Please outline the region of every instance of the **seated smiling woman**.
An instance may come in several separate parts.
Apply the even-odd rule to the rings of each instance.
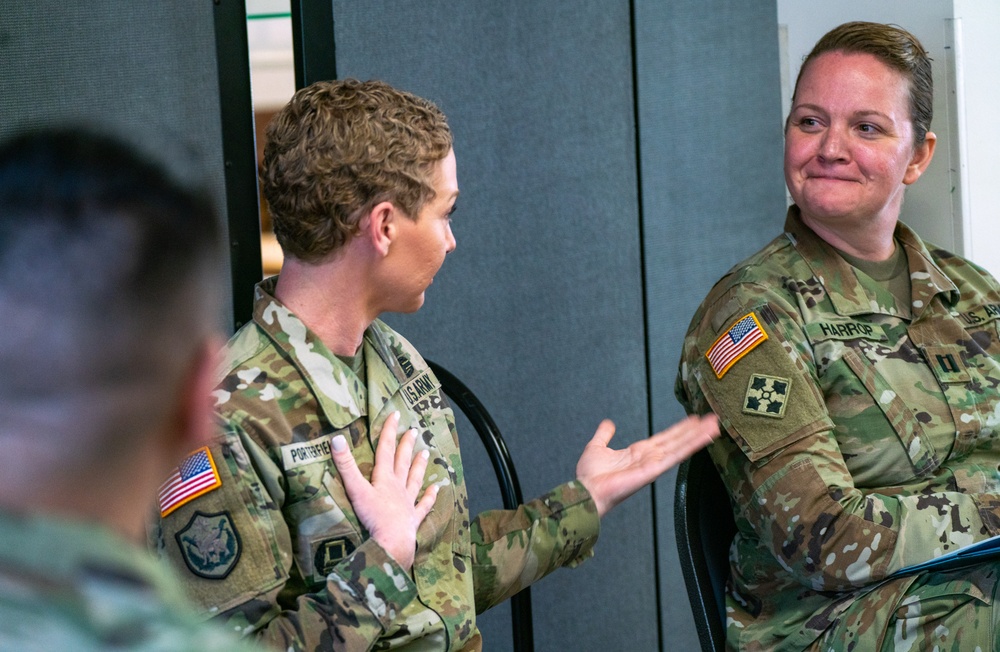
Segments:
[[[1000,289],[994,278],[971,262],[927,243],[898,220],[906,186],[919,179],[933,156],[931,62],[917,38],[896,26],[854,22],[836,27],[819,41],[802,65],[786,126],[784,173],[793,200],[781,235],[718,281],[693,317],[683,348],[676,394],[689,413],[717,412],[725,434],[709,449],[733,502],[738,531],[732,546],[727,601],[727,639],[730,649],[750,650],[996,650],[997,566],[989,562],[958,569],[898,574],[900,570],[1000,533],[1000,340],[997,321]]]

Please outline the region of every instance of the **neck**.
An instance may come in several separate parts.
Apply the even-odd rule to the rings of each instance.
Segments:
[[[368,269],[365,253],[360,246],[355,246],[356,239],[352,239],[342,250],[318,263],[308,263],[286,256],[275,290],[276,298],[286,305],[335,355],[354,356],[361,345],[365,331],[379,314],[374,298],[369,296]]]
[[[895,251],[894,235],[896,223],[896,219],[869,222],[855,226],[839,225],[834,229],[813,220],[803,214],[801,221],[827,243],[839,250],[860,259],[875,262],[888,260]]]
[[[145,525],[156,508],[157,485],[151,483],[150,478],[165,478],[170,470],[164,468],[164,457],[157,451],[136,449],[112,463],[115,469],[113,473],[107,472],[106,465],[93,462],[66,465],[65,456],[40,454],[27,447],[17,447],[26,455],[17,457],[19,461],[13,468],[6,470],[0,479],[0,505],[10,511],[28,514],[41,514],[51,517],[100,525],[137,544],[145,545]],[[37,469],[46,469],[45,478],[38,477]],[[15,454],[8,447],[4,454]]]

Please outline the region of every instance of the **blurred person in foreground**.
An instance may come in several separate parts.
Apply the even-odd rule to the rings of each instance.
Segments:
[[[228,342],[223,378],[215,393],[227,429],[210,451],[220,467],[221,487],[197,497],[163,500],[160,545],[181,571],[204,612],[283,650],[451,650],[483,648],[475,616],[561,566],[574,566],[592,555],[602,515],[718,434],[715,417],[693,418],[620,451],[608,448],[615,426],[603,421],[578,462],[577,478],[514,510],[471,515],[454,419],[437,379],[410,343],[378,319],[383,312],[414,312],[422,306],[426,289],[456,243],[450,225],[459,192],[452,135],[442,112],[432,103],[379,82],[319,82],[299,91],[269,125],[261,177],[285,260],[281,275],[257,285],[253,319]],[[182,533],[194,530],[215,533],[196,546]],[[233,550],[208,561],[203,549]],[[539,420],[539,437],[551,425]]]
[[[726,609],[728,647],[743,650],[963,650],[1000,650],[997,558],[960,568],[903,570],[1000,533],[1000,285],[987,271],[922,239],[899,220],[906,187],[919,179],[933,157],[931,60],[915,36],[896,26],[854,21],[835,28],[820,39],[801,67],[785,129],[784,176],[795,204],[789,208],[783,235],[731,270],[711,291],[693,318],[684,346],[676,394],[689,413],[717,412],[725,434],[709,449],[732,498],[738,532],[733,543]]]
[[[0,312],[4,329],[0,344],[0,448],[3,458],[0,476],[0,650],[257,650],[198,620],[187,608],[179,584],[144,548],[146,522],[162,476],[189,451],[206,443],[212,433],[210,397],[220,283],[218,226],[208,201],[178,185],[153,164],[109,137],[65,129],[21,134],[0,145]]]

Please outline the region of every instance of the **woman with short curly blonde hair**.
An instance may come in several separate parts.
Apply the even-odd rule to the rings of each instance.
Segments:
[[[275,233],[284,253],[306,262],[315,262],[341,247],[356,231],[361,217],[381,201],[391,201],[405,214],[415,219],[424,202],[434,196],[430,178],[435,164],[446,157],[452,146],[452,135],[443,113],[431,102],[381,82],[350,80],[319,82],[300,90],[269,124],[260,176],[264,194],[272,215]]]

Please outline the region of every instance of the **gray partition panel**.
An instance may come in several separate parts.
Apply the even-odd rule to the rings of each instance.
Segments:
[[[785,208],[782,167],[782,142],[776,2],[733,3],[722,0],[635,0],[636,56],[640,136],[640,151],[649,344],[651,408],[655,427],[663,427],[684,415],[672,394],[682,340],[691,316],[712,285],[729,268],[781,232]],[[695,650],[698,645],[677,559],[672,514],[674,473],[668,474],[655,485],[664,650]]]
[[[647,434],[646,390],[629,5],[593,0],[559,4],[521,0],[499,3],[457,3],[446,0],[335,2],[337,75],[382,79],[440,103],[455,132],[461,197],[453,225],[459,245],[428,292],[426,306],[412,317],[390,319],[425,355],[436,359],[462,378],[488,406],[508,441],[526,496],[534,497],[573,476],[577,458],[602,417],[613,416],[620,429],[614,444],[621,446]],[[646,491],[624,505],[605,522],[596,557],[574,570],[561,570],[533,587],[536,646],[541,650],[650,650],[658,647],[650,493]],[[485,507],[477,482],[493,482],[490,466],[481,463],[469,469],[474,509]],[[502,650],[505,622],[494,628],[487,613],[486,649]],[[469,431],[463,437],[466,450],[479,444]]]
[[[226,203],[213,6],[212,2],[168,3],[150,1],[119,2],[114,0],[3,0],[0,26],[0,138],[24,127],[71,123],[81,123],[124,136],[168,164],[182,179],[211,188],[223,216]],[[227,299],[225,314],[231,313]]]

